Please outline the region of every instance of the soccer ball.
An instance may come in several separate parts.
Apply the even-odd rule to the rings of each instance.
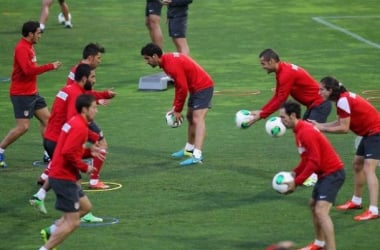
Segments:
[[[176,122],[176,118],[173,113],[169,112],[168,113],[167,112],[165,116],[166,124],[170,127],[175,128],[180,127],[183,121],[183,119],[182,118],[177,121]]]
[[[279,137],[285,134],[286,130],[286,128],[282,122],[280,117],[271,117],[266,121],[265,128],[267,134],[273,137]]]
[[[65,24],[65,20],[66,21],[64,16],[63,13],[59,13],[58,18],[58,23],[61,24]],[[71,21],[71,15],[69,12],[69,18]]]
[[[284,193],[288,191],[288,185],[286,184],[282,184],[285,182],[289,182],[294,181],[294,178],[290,172],[282,171],[278,173],[273,177],[272,184],[273,189],[280,193]]]
[[[235,123],[238,128],[248,128],[248,123],[253,117],[250,113],[250,111],[246,110],[240,110],[236,113],[235,118]]]

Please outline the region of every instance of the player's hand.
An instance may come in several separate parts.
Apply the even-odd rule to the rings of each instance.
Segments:
[[[108,94],[110,98],[112,98],[116,96],[116,91],[115,93],[114,88],[110,88],[109,90],[108,88]]]
[[[253,110],[255,111],[250,111],[250,116],[251,114],[252,118],[248,123],[248,126],[251,126],[256,122],[261,119],[260,116],[260,112],[262,111],[258,110]]]
[[[98,102],[99,105],[106,106],[110,103],[110,100],[108,99],[99,99]]]
[[[85,173],[89,174],[96,171],[97,169],[91,164],[89,164],[88,167],[87,172]]]
[[[61,67],[62,65],[63,64],[59,61],[56,61],[52,63],[54,67],[54,69],[57,69]]]
[[[282,184],[287,184],[288,186],[288,191],[284,193],[286,195],[294,192],[296,188],[295,182],[293,181],[289,182],[285,182]]]
[[[107,152],[105,148],[100,147],[96,145],[93,145],[91,148],[91,154],[93,157],[97,157],[99,159],[103,161],[107,158],[106,157]]]
[[[173,114],[176,118],[177,123],[178,122],[182,122],[181,123],[183,122],[183,117],[181,113],[179,112],[173,112]]]

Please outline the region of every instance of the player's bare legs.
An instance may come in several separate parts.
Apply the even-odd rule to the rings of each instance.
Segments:
[[[173,42],[176,47],[177,52],[183,53],[187,55],[191,54],[190,53],[190,50],[188,45],[187,40],[186,38],[172,38]]]
[[[16,119],[16,127],[10,130],[6,137],[2,140],[0,144],[0,148],[5,150],[8,146],[14,142],[20,137],[27,132],[30,126],[30,119]]]
[[[333,223],[329,214],[332,205],[330,202],[324,201],[317,201],[315,204],[313,211],[313,217],[316,233],[316,238],[321,241],[325,240],[325,248],[323,249],[330,250],[335,250],[336,248],[335,244],[334,227]]]
[[[40,129],[42,137],[43,137],[44,132],[48,122],[49,116],[50,118],[50,113],[47,107],[44,108],[36,110],[34,114],[36,117],[40,122]]]
[[[68,5],[66,4],[64,0],[59,0],[59,2],[62,14],[64,15],[66,21],[71,21],[70,18],[69,13],[70,13]]]
[[[354,195],[358,197],[362,197],[364,185],[366,180],[365,174],[363,168],[364,170],[364,157],[355,155],[353,163],[354,177]]]
[[[376,171],[379,161],[380,160],[370,159],[365,159],[364,162],[364,171],[366,178],[369,192],[370,206],[372,206],[377,207],[378,203],[378,199],[379,187],[378,179],[376,175]]]
[[[151,41],[157,45],[162,49],[163,49],[163,37],[161,28],[160,23],[160,17],[161,16],[152,14],[146,17],[146,21],[145,23],[147,28],[148,28],[151,39]]]
[[[74,231],[80,224],[80,217],[90,211],[92,206],[87,196],[84,196],[79,199],[80,207],[79,212],[71,212],[63,213],[63,216],[57,221],[56,225],[57,227],[50,237],[48,241],[44,246],[47,249],[52,249],[58,245],[66,239],[68,235]]]
[[[45,29],[45,25],[49,16],[49,11],[51,6],[53,2],[53,0],[42,0],[41,5],[42,3],[41,7],[40,22],[40,26],[43,31]]]

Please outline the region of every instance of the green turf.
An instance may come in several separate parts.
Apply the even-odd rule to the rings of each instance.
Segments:
[[[372,98],[373,103],[380,109],[380,94],[378,78],[380,49],[313,20],[315,16],[380,45],[378,1],[328,0],[306,1],[260,1],[243,0],[195,1],[190,7],[188,38],[192,56],[209,72],[216,82],[215,90],[223,92],[213,98],[213,108],[209,113],[207,121],[208,134],[204,147],[205,164],[194,167],[178,168],[178,161],[170,159],[170,153],[181,148],[185,142],[186,124],[178,129],[168,128],[164,123],[164,114],[171,106],[173,89],[161,92],[142,92],[137,90],[139,77],[159,72],[144,64],[139,49],[150,40],[144,24],[144,0],[95,0],[91,1],[69,1],[74,26],[73,30],[65,30],[57,23],[58,3],[54,1],[46,31],[36,48],[39,64],[59,59],[65,65],[59,70],[39,76],[39,90],[51,106],[56,91],[61,88],[72,65],[80,60],[82,48],[89,42],[98,42],[106,47],[102,65],[97,69],[97,89],[114,87],[118,94],[109,107],[100,107],[97,121],[103,129],[110,146],[108,158],[102,174],[103,180],[122,184],[122,188],[115,191],[87,193],[93,203],[95,215],[119,218],[120,222],[113,226],[80,228],[61,245],[58,249],[130,249],[134,250],[243,249],[263,249],[268,244],[282,240],[293,240],[300,246],[309,243],[314,237],[307,203],[311,192],[311,188],[299,188],[293,195],[281,196],[271,189],[271,178],[278,171],[292,169],[299,161],[291,131],[287,132],[282,138],[272,139],[265,134],[263,120],[249,130],[240,130],[234,127],[233,116],[238,109],[258,109],[271,96],[274,83],[273,75],[267,75],[260,67],[257,56],[264,49],[270,47],[276,49],[283,59],[303,66],[318,79],[330,74],[340,79],[349,89],[358,93],[368,90],[378,90],[363,95]],[[9,168],[0,171],[0,249],[38,249],[42,243],[38,231],[53,222],[61,214],[54,210],[54,193],[49,194],[47,201],[48,216],[38,215],[28,204],[28,199],[37,189],[35,182],[42,169],[31,165],[42,157],[42,150],[37,121],[33,120],[30,131],[7,149],[6,155]],[[20,27],[26,20],[39,18],[40,1],[2,0],[0,14],[0,77],[9,77],[12,69],[13,48],[20,37]],[[334,210],[330,213],[335,223],[337,250],[379,249],[379,221],[356,222],[351,218],[359,212],[338,212]],[[336,201],[343,202],[352,195],[352,173],[350,164],[354,153],[353,144],[354,134],[342,135],[328,135],[347,166],[347,179]],[[0,138],[14,125],[13,113],[8,94],[9,82],[0,82]],[[173,45],[168,37],[163,18],[166,51],[173,50]],[[364,204],[368,206],[368,197],[365,191]],[[257,90],[258,95],[246,95]]]

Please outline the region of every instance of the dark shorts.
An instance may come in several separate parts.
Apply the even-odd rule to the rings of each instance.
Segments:
[[[317,181],[316,185],[314,187],[312,194],[312,198],[316,201],[321,200],[326,201],[332,203],[334,203],[339,190],[343,184],[345,179],[345,171],[346,170],[342,169],[340,170],[335,172]]]
[[[31,119],[33,116],[36,110],[38,110],[47,107],[47,105],[44,98],[42,97],[38,94],[34,95],[28,96],[11,96],[11,101],[13,105],[15,118],[18,119]]]
[[[150,1],[146,3],[146,9],[145,13],[146,17],[150,15],[156,15],[160,16],[161,14],[162,5],[159,0],[155,1]]]
[[[99,136],[99,140],[102,140],[104,137],[103,133],[100,127],[93,121],[89,123],[88,128],[92,131],[98,134]]]
[[[80,186],[75,182],[63,180],[52,178],[49,177],[49,183],[56,195],[56,203],[55,205],[56,209],[65,212],[76,212],[78,211],[80,207],[79,202],[80,197],[84,197],[84,193]]]
[[[49,155],[50,159],[54,158],[53,157],[53,156],[56,146],[57,143],[53,141],[49,140],[45,138],[43,140],[43,146],[48,155]]]
[[[169,18],[168,21],[168,28],[169,36],[173,38],[186,38],[187,24],[187,16],[182,16],[184,17],[177,17]]]
[[[324,101],[324,102],[320,104],[320,105],[310,109],[306,110],[303,117],[303,120],[314,120],[318,122],[319,123],[325,123],[330,113],[332,108],[332,104],[331,101]]]
[[[376,135],[364,136],[362,137],[361,142],[360,142],[355,155],[362,156],[366,159],[371,159],[380,160],[380,134],[374,134]]]
[[[211,108],[211,100],[213,96],[213,92],[214,88],[212,87],[205,89],[195,93],[191,94],[190,95],[188,102],[188,107],[193,109],[194,110],[202,109]]]

